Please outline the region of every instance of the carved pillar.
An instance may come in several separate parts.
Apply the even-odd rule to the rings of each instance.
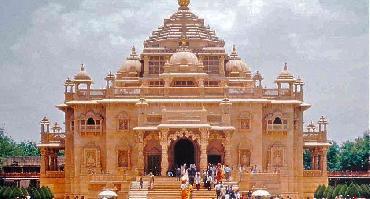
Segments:
[[[148,56],[144,56],[144,76],[147,76],[149,73],[149,57]]]
[[[170,130],[166,129],[162,129],[160,133],[160,143],[162,148],[161,163],[161,175],[165,177],[168,169],[168,144],[167,140],[168,132]]]
[[[41,158],[40,173],[41,175],[46,173],[47,163],[47,159],[46,157],[47,153],[45,148],[41,148],[40,152],[41,154]]]
[[[167,77],[165,78],[164,79],[164,94],[167,98],[169,95],[169,91],[171,84],[172,79],[168,77]]]
[[[321,159],[322,157],[321,166],[322,169],[323,175],[327,175],[327,148],[322,148],[322,152]]]
[[[223,56],[221,56],[219,60],[220,61],[219,66],[219,71],[220,75],[224,76],[225,74],[224,65],[225,61],[225,57]]]
[[[204,79],[203,78],[199,78],[198,81],[198,86],[200,89],[200,95],[203,96],[204,96]]]
[[[200,170],[206,170],[207,168],[207,151],[208,143],[209,133],[208,129],[200,129],[201,134],[200,147]]]
[[[315,167],[314,162],[315,164],[315,159],[314,150],[310,149],[311,155],[311,170],[314,170]]]
[[[226,138],[224,143],[225,145],[224,144],[225,150],[225,164],[229,165],[230,167],[231,163],[231,141],[230,143],[231,139],[231,135],[232,131],[225,131],[225,136]]]
[[[144,158],[145,158],[143,153],[144,147],[144,133],[143,131],[139,131],[137,135],[137,141],[138,153],[137,170],[138,173],[137,174],[138,176],[141,172],[141,174],[144,174]]]

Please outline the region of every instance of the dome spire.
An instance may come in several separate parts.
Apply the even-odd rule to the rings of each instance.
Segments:
[[[287,67],[287,62],[285,62],[284,67],[284,71],[287,71],[288,65]]]
[[[190,0],[178,0],[178,5],[180,6],[179,9],[186,9],[184,10],[188,9],[188,5],[190,4]]]
[[[80,67],[80,71],[85,71],[85,69],[84,64],[81,64]]]

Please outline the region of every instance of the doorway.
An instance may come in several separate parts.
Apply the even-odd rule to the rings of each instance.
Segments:
[[[158,176],[161,174],[161,155],[148,155],[147,158],[147,169],[146,173],[148,173],[152,172],[153,175]]]
[[[194,145],[190,140],[186,139],[180,139],[180,140],[176,142],[174,149],[174,166],[179,167],[180,165],[187,164],[187,165],[196,163],[195,162],[195,149]]]
[[[208,164],[212,164],[215,165],[219,163],[222,163],[222,160],[221,155],[208,155],[207,158]]]

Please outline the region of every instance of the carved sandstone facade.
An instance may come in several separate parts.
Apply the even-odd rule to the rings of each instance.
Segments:
[[[115,188],[120,198],[126,198],[130,182],[138,175],[151,172],[157,175],[165,175],[167,171],[183,163],[195,163],[200,170],[206,169],[208,163],[224,163],[232,166],[234,179],[241,178],[239,185],[243,191],[255,188],[265,188],[272,194],[288,195],[294,198],[312,197],[317,184],[327,183],[326,164],[326,151],[328,144],[326,137],[326,120],[321,118],[318,131],[313,124],[306,133],[303,129],[303,112],[311,106],[303,101],[303,81],[294,77],[289,71],[286,64],[276,79],[276,88],[263,88],[262,83],[262,75],[258,72],[252,73],[251,68],[239,57],[235,46],[230,54],[225,51],[224,42],[199,18],[188,9],[189,1],[179,1],[180,8],[144,42],[143,52],[139,55],[133,47],[131,54],[115,74],[109,73],[105,79],[107,83],[105,89],[92,89],[92,80],[83,65],[73,79],[67,79],[65,83],[65,101],[57,107],[65,113],[65,132],[61,132],[60,127],[50,128],[49,122],[45,117],[41,123],[41,184],[51,187],[56,194],[56,198],[96,198],[98,192],[107,187]],[[303,170],[303,154],[305,149],[312,151],[312,170]],[[58,169],[57,155],[62,149],[65,154],[65,164],[63,172]],[[242,175],[238,175],[239,165],[244,168]]]

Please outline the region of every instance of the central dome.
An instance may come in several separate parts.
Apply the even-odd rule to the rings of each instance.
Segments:
[[[177,65],[197,65],[198,63],[198,59],[196,55],[194,53],[186,51],[181,51],[173,54],[170,59],[170,64]]]

